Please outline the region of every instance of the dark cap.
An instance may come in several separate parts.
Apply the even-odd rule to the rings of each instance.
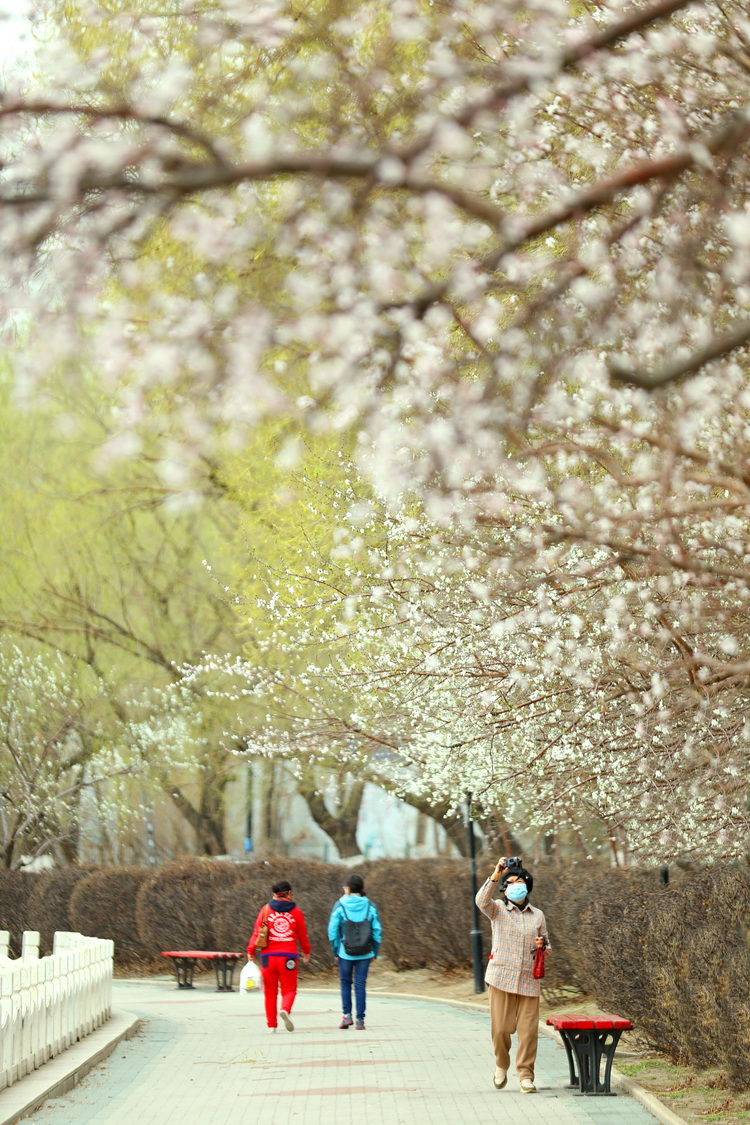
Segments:
[[[522,879],[526,883],[527,891],[527,895],[531,894],[533,887],[533,877],[529,871],[524,868],[516,868],[505,872],[501,880],[501,890],[505,890],[508,879],[512,876]]]

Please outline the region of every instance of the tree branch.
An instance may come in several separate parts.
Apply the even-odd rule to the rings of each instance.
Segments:
[[[686,358],[666,365],[659,371],[650,374],[644,371],[629,368],[617,361],[610,362],[610,377],[613,382],[636,387],[647,390],[655,390],[680,381],[696,373],[709,364],[750,343],[750,321],[744,321],[732,331],[712,341],[703,348]]]

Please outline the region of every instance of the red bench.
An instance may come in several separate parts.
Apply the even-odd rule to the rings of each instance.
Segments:
[[[591,1016],[580,1014],[551,1015],[545,1022],[559,1032],[566,1050],[570,1073],[570,1086],[580,1095],[614,1095],[610,1088],[612,1067],[615,1051],[623,1031],[633,1029],[630,1020],[613,1015]],[[602,1058],[606,1061],[603,1081],[600,1076]]]
[[[174,969],[178,988],[194,988],[193,979],[196,963],[200,961],[209,961],[213,963],[216,974],[217,986],[217,991],[233,992],[233,973],[237,961],[246,959],[246,954],[231,952],[207,951],[194,951],[163,951],[161,955],[171,959]]]

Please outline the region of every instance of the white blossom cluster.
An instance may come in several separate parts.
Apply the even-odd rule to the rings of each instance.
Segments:
[[[113,454],[133,451],[145,426],[161,435],[165,466],[179,464],[176,442],[198,454],[242,435],[270,412],[361,433],[363,461],[385,496],[416,485],[428,493],[436,517],[463,514],[462,491],[469,480],[493,476],[513,456],[535,409],[556,434],[593,409],[592,397],[618,398],[612,380],[648,386],[671,380],[741,346],[748,335],[750,224],[745,188],[747,30],[742,5],[676,0],[572,9],[568,1],[465,0],[446,9],[412,0],[344,4],[333,22],[325,2],[298,9],[277,1],[241,14],[234,3],[134,12],[112,23],[92,0],[57,13],[59,44],[40,53],[35,84],[4,91],[0,117],[0,219],[4,320],[25,339],[16,363],[20,390],[30,396],[49,376],[74,378],[85,361],[121,391],[120,435],[110,440]],[[571,403],[570,385],[584,385],[590,394]]]
[[[46,655],[5,642],[0,648],[0,727],[3,736],[0,757],[0,860],[3,866],[17,868],[43,855],[75,854],[74,841],[78,838],[94,804],[101,817],[121,826],[129,817],[141,814],[133,792],[143,792],[151,779],[170,770],[175,774],[195,768],[195,746],[200,744],[200,711],[190,690],[179,684],[152,690],[140,698],[121,701],[119,722],[114,722],[106,702],[107,686],[91,673],[77,677],[60,654]],[[139,788],[134,790],[132,780],[139,779]]]
[[[665,0],[573,6],[566,0],[463,0],[446,7],[413,0],[295,6],[273,0],[251,9],[225,2],[140,11],[111,26],[95,3],[65,5],[58,54],[40,59],[38,87],[5,90],[0,117],[0,246],[4,321],[24,341],[16,360],[19,390],[26,395],[87,368],[119,391],[119,432],[109,451],[122,456],[155,436],[172,485],[190,460],[236,448],[268,416],[357,438],[357,495],[340,516],[340,539],[331,559],[284,576],[265,609],[279,628],[273,642],[310,657],[291,685],[249,667],[237,692],[268,699],[268,724],[331,733],[389,751],[398,768],[431,791],[456,797],[469,788],[489,804],[521,792],[541,822],[586,810],[627,829],[632,846],[653,857],[694,850],[736,856],[746,845],[748,514],[750,227],[748,180],[750,29],[743,4]],[[312,606],[309,590],[332,576],[338,582]],[[298,449],[293,439],[279,455],[291,465]]]
[[[748,487],[707,472],[708,447],[721,440],[706,424],[706,447],[674,454],[670,475],[652,475],[642,454],[598,435],[602,472],[571,442],[565,458],[541,435],[535,458],[550,494],[546,504],[530,499],[506,479],[506,510],[467,529],[438,525],[412,504],[390,514],[348,467],[348,486],[334,490],[311,481],[310,524],[324,517],[336,523],[331,554],[306,551],[268,582],[271,593],[259,606],[269,622],[260,660],[227,662],[215,657],[185,672],[185,681],[229,698],[265,706],[265,737],[253,736],[253,752],[349,765],[353,774],[386,776],[390,785],[458,805],[470,790],[487,815],[497,807],[511,820],[545,829],[578,829],[593,820],[625,835],[633,852],[657,861],[688,853],[729,857],[744,854],[748,835],[748,655],[745,637],[750,567],[747,516],[736,499]],[[736,417],[735,450],[746,444],[744,408],[733,410],[731,393],[720,411],[723,427]],[[641,425],[641,440],[670,441],[666,410],[653,433]],[[566,504],[571,476],[589,499],[582,510]]]

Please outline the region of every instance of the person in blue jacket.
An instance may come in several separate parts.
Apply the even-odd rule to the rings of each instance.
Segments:
[[[339,1029],[348,1029],[355,1022],[352,1018],[352,982],[354,986],[356,1008],[356,1030],[365,1030],[366,982],[371,961],[378,956],[382,935],[382,928],[376,906],[364,895],[364,880],[359,875],[351,875],[343,888],[345,894],[334,906],[328,925],[328,935],[334,956],[338,959],[343,1014]]]

